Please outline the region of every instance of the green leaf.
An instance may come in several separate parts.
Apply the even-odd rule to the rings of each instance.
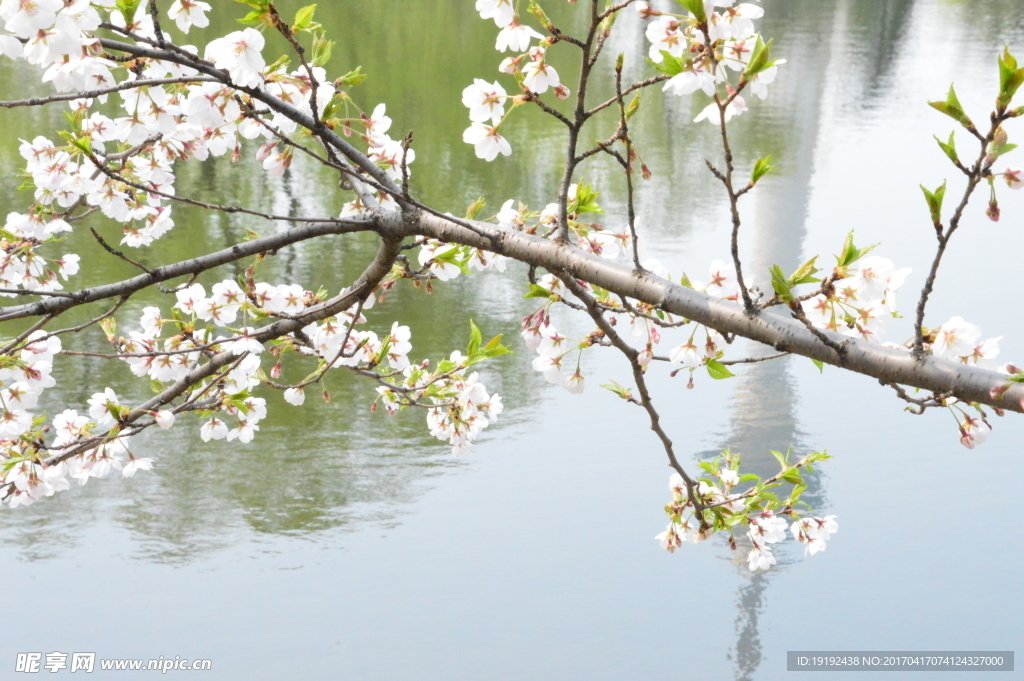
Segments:
[[[552,294],[549,290],[542,287],[536,284],[531,284],[530,289],[522,298],[551,298]]]
[[[787,456],[777,451],[772,450],[771,453],[779,462],[784,469],[787,465]]]
[[[622,386],[613,380],[610,384],[603,384],[599,386],[614,393],[622,399],[630,400],[632,399],[631,390]]]
[[[85,136],[70,141],[73,145],[88,155],[92,156],[91,139],[89,136]]]
[[[600,196],[600,192],[593,191],[592,187],[589,183],[581,182],[578,185],[576,199],[569,203],[568,210],[569,214],[597,213],[602,214],[605,212],[596,202],[597,197]]]
[[[485,197],[479,197],[476,201],[468,207],[465,216],[466,218],[471,220],[476,219],[480,212],[486,205],[486,201]]]
[[[735,376],[727,367],[717,360],[711,359],[707,359],[707,370],[711,378],[718,380],[729,378]]]
[[[841,267],[849,266],[874,249],[879,244],[875,244],[859,250],[855,245],[853,239],[854,232],[851,230],[846,239],[841,253],[837,258],[838,265]]]
[[[1016,93],[1024,81],[1024,68],[1019,69],[1016,60],[1006,47],[1003,54],[999,57],[1000,83],[1000,94],[996,101],[999,107],[1007,107]]]
[[[688,64],[687,60],[683,57],[678,58],[663,50],[659,52],[663,56],[663,61],[659,63],[649,59],[648,60],[658,72],[670,76],[674,76],[687,70]]]
[[[477,353],[480,347],[482,340],[482,335],[480,330],[474,322],[470,320],[471,333],[467,354],[470,358],[474,357]]]
[[[312,62],[314,66],[325,66],[330,60],[335,42],[327,40],[325,36],[321,34],[315,38],[313,48],[313,57]]]
[[[484,347],[481,354],[489,358],[497,357],[506,354],[511,354],[512,350],[507,346],[503,345],[500,343],[502,336],[499,334],[490,340]]]
[[[355,69],[347,73],[338,79],[335,83],[337,87],[354,87],[364,82],[367,77],[367,74],[361,72],[361,66],[357,66]]]
[[[769,155],[765,157],[758,159],[755,164],[751,177],[750,184],[754,185],[765,175],[772,170],[775,166],[771,164],[771,156]]]
[[[255,10],[249,12],[247,15],[237,20],[238,23],[252,26],[261,23],[265,12]]]
[[[448,250],[434,256],[432,260],[436,262],[455,265],[460,268],[463,274],[471,274],[466,264],[468,257],[463,248],[459,247],[454,249]]]
[[[541,24],[543,26],[551,32],[553,29],[553,25],[542,8],[533,0],[528,5],[527,11],[535,16]]]
[[[933,192],[922,185],[920,185],[925,197],[933,224],[937,227],[941,228],[941,212],[944,195],[946,187],[945,181],[942,185]]]
[[[823,373],[824,362],[820,361],[821,360],[812,359],[812,361],[819,370],[819,373]]]
[[[1015,144],[1008,143],[997,146],[994,146],[989,149],[988,156],[994,160],[1010,152],[1019,146]]]
[[[705,12],[703,0],[677,0],[677,2],[694,16],[699,23],[705,23],[707,20],[707,16]]]
[[[121,13],[125,21],[125,26],[130,26],[134,21],[134,17],[141,0],[116,0],[115,6]]]
[[[297,11],[293,25],[293,29],[297,31],[306,29],[312,22],[313,15],[318,5],[314,4],[302,8]]]
[[[974,129],[974,125],[970,118],[965,113],[952,85],[951,85],[945,102],[937,101],[929,102],[930,106],[959,122],[967,129]]]
[[[770,269],[772,285],[775,292],[782,300],[791,304],[794,300],[788,281],[780,267],[774,264]]]
[[[802,265],[787,279],[787,283],[792,287],[802,284],[817,282],[821,280],[812,276],[820,270],[814,266],[817,257],[816,255]]]
[[[820,452],[815,452],[808,456],[807,459],[808,462],[815,462],[825,460],[832,458],[831,456],[827,454],[827,451],[822,451]]]
[[[774,65],[770,60],[770,51],[771,39],[766,44],[758,33],[756,43],[747,66],[742,76],[744,80],[750,81],[760,73]]]
[[[782,474],[781,479],[789,483],[797,485],[802,485],[804,482],[797,469],[794,468],[789,470]]]
[[[739,477],[739,483],[756,480],[762,479],[756,474],[752,473],[748,473]]]
[[[635,115],[638,111],[640,107],[641,100],[641,96],[638,91],[630,103],[626,108],[625,113],[625,117],[627,121]]]
[[[947,157],[955,164],[959,162],[958,155],[955,147],[954,134],[955,133],[951,132],[948,143],[943,143],[937,136],[933,136],[940,147]]]

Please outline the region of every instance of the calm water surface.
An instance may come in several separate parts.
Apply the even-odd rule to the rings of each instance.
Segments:
[[[196,426],[184,425],[145,444],[158,469],[129,480],[102,480],[34,506],[0,514],[0,564],[9,601],[0,667],[13,666],[15,652],[94,651],[102,658],[210,658],[209,679],[782,679],[787,649],[1007,650],[1022,640],[1021,525],[1013,491],[1024,472],[1022,419],[1007,417],[981,449],[965,451],[947,414],[910,415],[875,381],[795,359],[751,367],[729,382],[700,381],[693,392],[666,376],[653,381],[673,437],[690,462],[729,445],[756,470],[771,470],[769,449],[830,450],[809,498],[819,511],[838,515],[841,529],[825,553],[805,559],[794,546],[782,549],[778,568],[756,577],[719,541],[667,555],[651,538],[663,528],[668,469],[641,412],[593,388],[577,397],[545,385],[529,368],[530,353],[517,344],[518,319],[531,308],[508,276],[478,276],[432,294],[402,289],[372,311],[375,323],[410,322],[417,357],[437,357],[464,344],[468,320],[515,340],[517,353],[487,368],[486,384],[502,393],[508,408],[469,459],[454,460],[428,435],[419,413],[393,419],[369,412],[370,386],[334,377],[331,403],[295,411],[276,399],[255,443],[245,447],[202,443]],[[1024,54],[1024,10],[1018,1],[767,0],[764,32],[788,61],[769,97],[734,125],[741,164],[770,152],[779,166],[745,205],[744,259],[753,272],[835,252],[850,229],[900,266],[914,267],[902,305],[908,311],[933,249],[918,183],[935,186],[952,173],[930,135],[948,136],[950,123],[925,105],[954,82],[969,112],[986,111],[996,86],[995,53],[1004,43]],[[500,56],[490,48],[496,30],[475,16],[466,0],[376,0],[321,5],[322,18],[339,36],[331,73],[361,65],[372,76],[356,93],[368,106],[387,101],[395,132],[416,130],[415,188],[425,200],[456,213],[483,194],[492,207],[513,196],[536,206],[552,200],[561,131],[531,112],[512,127],[513,157],[484,165],[460,139],[467,120],[458,93],[475,77],[492,77]],[[704,103],[649,94],[634,127],[655,178],[641,187],[639,203],[648,256],[700,278],[711,260],[727,256],[727,210],[702,161],[716,153],[710,128],[687,123]],[[934,324],[960,313],[1002,341],[1004,359],[1024,361],[1024,319],[1013,287],[1024,236],[1024,196],[1005,196],[1003,221],[993,225],[974,209],[949,256],[930,312]],[[337,211],[343,201],[331,177],[300,162],[279,182],[269,182],[247,164],[197,164],[180,169],[179,191],[302,214]],[[268,277],[341,286],[374,247],[372,240],[336,240],[290,248],[271,262]],[[174,261],[272,226],[178,208],[176,229],[145,262]],[[64,361],[57,366],[63,391],[49,406],[81,407],[94,389],[108,384],[129,397],[145,395],[120,364]],[[9,178],[18,172],[17,139],[49,131],[63,115],[57,106],[45,111],[4,111],[0,163]],[[624,16],[612,50],[631,54],[632,77],[644,77],[642,25]],[[624,219],[615,169],[595,164],[583,175],[604,188],[609,225]],[[606,377],[629,382],[623,363],[611,354],[588,356],[583,367],[593,385]],[[79,277],[83,286],[129,275],[122,263],[98,257]],[[4,62],[0,83],[18,96],[36,87],[33,76]],[[9,211],[27,205],[10,181],[0,192]],[[221,22],[226,31],[237,6],[223,2]],[[909,335],[909,321],[894,322],[890,338]],[[80,232],[72,238],[83,256],[91,248]],[[576,8],[557,4],[569,23]]]

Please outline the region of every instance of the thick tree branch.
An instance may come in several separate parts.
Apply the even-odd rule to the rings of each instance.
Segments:
[[[989,391],[1006,386],[1006,377],[1000,373],[926,355],[919,362],[908,352],[828,331],[821,332],[836,344],[847,348],[842,358],[797,320],[768,310],[752,318],[736,303],[704,294],[649,273],[637,273],[633,269],[570,246],[520,232],[503,229],[487,223],[475,223],[479,231],[491,231],[493,236],[486,238],[443,218],[424,214],[404,219],[396,212],[380,217],[384,232],[399,235],[418,235],[467,245],[493,252],[551,271],[561,271],[622,296],[645,302],[673,314],[698,322],[725,334],[733,334],[769,345],[777,350],[807,357],[882,380],[919,388],[936,393],[949,393],[964,401],[981,403],[1024,414],[1024,384],[1015,383],[994,399]]]
[[[206,255],[152,269],[147,273],[122,281],[69,293],[61,297],[52,297],[34,303],[4,307],[0,307],[0,321],[29,317],[58,314],[78,305],[114,297],[132,294],[147,287],[182,276],[196,274],[247,257],[278,250],[285,246],[321,236],[374,230],[370,221],[351,220],[347,222],[313,223],[295,227],[273,235],[240,243],[225,249]]]

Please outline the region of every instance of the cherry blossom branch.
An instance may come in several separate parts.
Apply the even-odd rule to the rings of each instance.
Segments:
[[[627,164],[625,168],[625,174],[627,189],[627,217],[632,243],[632,253],[634,265],[638,272],[642,269],[639,258],[639,252],[638,237],[635,222],[636,218],[634,200],[634,193],[632,165],[634,156],[632,142],[629,135],[627,111],[622,88],[622,81],[623,59],[621,54],[616,63],[615,76],[615,86],[620,116],[619,129],[623,141],[626,146],[626,152]],[[620,8],[629,4],[632,0],[623,4]]]
[[[619,12],[634,3],[637,0],[626,0],[618,4],[609,6],[607,9],[598,16],[598,20],[601,21]]]
[[[560,271],[616,294],[644,302],[666,312],[690,319],[722,333],[754,340],[784,352],[800,355],[869,376],[939,393],[950,392],[963,401],[981,403],[1024,414],[1024,384],[1015,383],[995,398],[989,394],[990,390],[1006,386],[1005,376],[996,372],[931,356],[917,360],[910,353],[834,332],[814,329],[833,343],[847,348],[841,360],[836,351],[798,320],[766,310],[751,318],[741,305],[696,291],[648,272],[637,273],[633,269],[584,251],[523,232],[471,220],[479,231],[490,232],[484,238],[445,218],[421,213],[421,215],[380,214],[379,223],[382,233],[398,236],[417,235],[469,246],[502,255],[550,271]]]
[[[365,155],[333,131],[291,105],[278,99],[262,89],[243,86],[234,83],[226,72],[216,68],[209,62],[189,54],[170,51],[170,44],[167,50],[156,49],[142,45],[101,38],[99,42],[105,49],[122,52],[138,57],[162,60],[190,67],[215,79],[236,90],[244,93],[268,106],[272,110],[281,113],[302,126],[314,132],[328,144],[339,151],[362,171],[393,192],[400,192],[399,188],[393,183],[384,171]]]
[[[123,91],[137,88],[179,84],[188,84],[200,82],[218,82],[218,79],[208,76],[185,76],[181,77],[135,80],[128,80],[111,87],[87,91],[82,91],[21,100],[0,101],[0,108],[13,108],[31,106],[39,106],[51,103],[71,101],[79,99],[90,99]]]
[[[118,282],[85,289],[62,296],[16,306],[0,307],[0,321],[29,317],[58,314],[79,305],[126,294],[131,294],[159,283],[187,275],[194,275],[247,257],[276,251],[288,245],[331,234],[343,234],[375,230],[372,221],[367,219],[341,219],[328,222],[311,223],[269,236],[240,243],[210,254],[155,268],[144,274]]]
[[[945,229],[938,220],[934,223],[938,246],[918,302],[915,321],[915,336],[913,352],[916,357],[922,357],[924,353],[924,321],[926,306],[933,289],[940,265],[947,246],[954,232],[958,229],[963,214],[975,190],[982,180],[991,174],[990,168],[995,159],[987,159],[990,145],[1003,122],[1011,118],[1004,106],[991,114],[991,126],[987,135],[981,136],[972,125],[971,130],[979,140],[980,150],[978,157],[968,173],[968,181],[960,202]]]
[[[747,313],[752,315],[756,314],[758,309],[754,304],[746,287],[743,276],[738,244],[738,238],[741,222],[738,206],[738,196],[733,185],[733,176],[734,170],[732,153],[728,137],[725,111],[727,104],[723,102],[716,90],[715,95],[715,102],[718,106],[720,121],[720,131],[726,167],[724,174],[714,169],[710,162],[706,162],[708,166],[725,187],[729,198],[732,223],[730,250],[743,303]]]
[[[256,331],[251,337],[262,343],[300,330],[310,323],[332,316],[367,298],[380,281],[386,276],[400,251],[396,240],[385,237],[373,260],[350,288],[323,304],[309,308],[299,318],[292,320],[279,320]],[[224,367],[243,358],[228,350],[215,355],[207,362],[195,368],[159,394],[133,410],[120,421],[122,427],[133,423],[140,418],[169,403],[186,392],[193,386],[215,374]],[[69,449],[46,461],[46,465],[54,465],[99,445],[103,442],[91,442]]]
[[[933,394],[927,398],[913,398],[897,383],[880,380],[879,383],[884,386],[888,386],[893,388],[899,398],[907,402],[911,405],[906,410],[915,415],[922,415],[927,408],[945,406],[944,401],[953,395],[945,393],[941,394]]]
[[[644,375],[644,369],[638,361],[639,354],[634,348],[624,341],[607,320],[595,301],[577,281],[574,277],[563,272],[554,272],[584,305],[589,315],[616,349],[620,351],[630,363],[635,383],[640,394],[640,404],[648,414],[651,430],[655,432],[661,442],[669,461],[669,466],[679,474],[685,482],[688,498],[695,509],[695,514],[702,529],[707,529],[707,524],[703,514],[704,506],[696,493],[696,484],[681,465],[675,455],[673,443],[660,424],[660,416],[653,404]]]
[[[582,47],[580,76],[578,82],[573,117],[569,130],[565,165],[557,197],[558,211],[558,228],[556,240],[567,243],[569,237],[568,220],[568,192],[578,163],[576,151],[580,132],[588,117],[585,104],[588,85],[593,64],[591,59],[596,33],[600,23],[597,0],[591,0],[591,20],[586,39]]]
[[[319,222],[344,222],[344,219],[275,215],[238,206],[228,206],[203,202],[185,197],[178,196],[135,182],[112,170],[94,154],[89,154],[90,161],[105,175],[116,181],[149,194],[170,200],[206,209],[233,214],[242,214],[251,215],[273,221],[300,222],[306,223]]]
[[[651,77],[633,84],[622,91],[622,96],[628,95],[638,90],[669,80],[671,76],[664,74]],[[616,104],[618,100],[618,95],[617,95],[594,107],[587,112],[588,119],[604,109]]]

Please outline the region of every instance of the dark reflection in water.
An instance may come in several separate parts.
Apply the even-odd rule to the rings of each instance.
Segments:
[[[774,263],[789,273],[798,267],[807,230],[806,218],[820,128],[822,100],[837,47],[830,39],[843,24],[848,24],[847,34],[863,48],[857,74],[879,89],[893,67],[913,0],[881,0],[873,2],[823,4],[803,2],[765,2],[766,24],[762,30],[775,39],[776,50],[788,59],[786,77],[773,92],[769,108],[778,128],[789,133],[778,163],[787,171],[773,178],[757,197],[753,221],[756,225],[753,253],[745,265],[763,291],[772,291],[765,274]],[[744,470],[766,476],[776,473],[779,465],[769,451],[786,452],[790,447],[797,458],[817,447],[801,436],[798,415],[799,404],[788,362],[802,360],[786,358],[754,365],[743,374],[733,399],[730,432],[723,445],[743,455]],[[793,547],[783,544],[775,551],[779,564],[767,573],[751,574],[741,556],[736,562],[739,573],[749,576],[737,595],[736,641],[733,658],[737,680],[753,680],[763,660],[758,621],[772,575],[792,560]],[[817,510],[827,504],[820,474],[805,476],[809,486],[801,499]],[[772,348],[748,343],[749,352],[757,357],[773,353]],[[822,268],[831,264],[823,259]]]

